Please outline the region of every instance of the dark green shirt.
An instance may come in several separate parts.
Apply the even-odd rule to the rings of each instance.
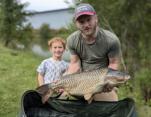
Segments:
[[[120,57],[121,53],[120,44],[120,42],[117,36],[114,34],[106,30],[102,29],[100,29],[97,34],[96,41],[92,44],[87,44],[83,38],[80,31],[77,31],[71,34],[67,39],[67,47],[72,55],[78,55],[81,61],[81,65],[82,71],[84,71],[101,68],[108,67],[109,61],[109,57]]]

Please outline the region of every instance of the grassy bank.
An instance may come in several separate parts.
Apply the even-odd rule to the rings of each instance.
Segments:
[[[19,109],[21,96],[22,96],[23,92],[29,89],[34,89],[36,85],[36,71],[35,71],[37,66],[41,60],[35,56],[30,53],[26,52],[24,52],[16,51],[5,48],[1,45],[0,46],[0,74],[1,78],[0,85],[0,117],[16,117],[17,114]]]

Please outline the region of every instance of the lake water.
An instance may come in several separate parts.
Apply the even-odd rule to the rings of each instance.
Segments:
[[[41,46],[37,44],[34,44],[32,47],[32,52],[37,55],[40,56],[47,58],[52,56],[52,54],[48,51],[43,50]],[[71,60],[70,59],[70,55],[69,51],[65,51],[63,55],[63,59],[67,61]]]

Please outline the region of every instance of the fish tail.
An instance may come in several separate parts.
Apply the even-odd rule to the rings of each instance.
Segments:
[[[52,86],[51,82],[50,84],[46,84],[41,86],[37,88],[36,89],[37,92],[41,95],[42,99],[42,103],[45,103],[49,98],[50,97],[53,95],[54,91],[52,88],[51,84]]]
[[[55,90],[49,89],[46,93],[42,95],[42,103],[46,103],[51,96],[53,95],[54,91]]]
[[[49,89],[50,88],[49,84],[44,84],[46,85],[43,85],[39,87],[36,88],[36,91],[41,95],[45,94]]]

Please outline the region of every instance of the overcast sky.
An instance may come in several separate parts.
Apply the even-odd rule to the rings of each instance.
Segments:
[[[54,9],[67,8],[69,7],[69,4],[67,4],[64,2],[65,0],[19,0],[23,3],[28,2],[29,4],[26,9],[28,10],[41,11],[45,11]],[[70,2],[70,6],[72,4],[72,0],[66,0],[66,1]]]

